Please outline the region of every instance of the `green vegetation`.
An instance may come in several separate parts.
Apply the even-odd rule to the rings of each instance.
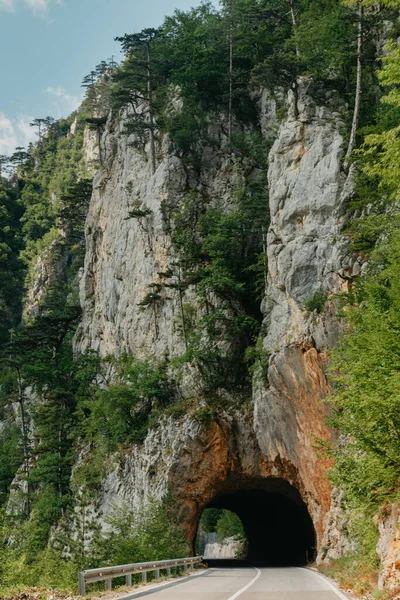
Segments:
[[[164,410],[174,401],[176,394],[174,383],[167,375],[167,365],[149,360],[140,360],[130,355],[122,355],[118,360],[110,359],[103,367],[111,366],[114,370],[113,383],[106,388],[98,390],[93,397],[82,403],[80,409],[86,417],[83,421],[84,434],[89,439],[96,440],[97,444],[105,444],[108,451],[116,450],[120,444],[126,445],[143,441],[151,424],[156,425],[157,417],[162,415]]]
[[[318,315],[319,314],[324,311],[328,297],[328,295],[322,290],[317,290],[313,295],[309,297],[304,300],[304,307],[307,311],[311,313],[315,311]]]
[[[246,538],[242,523],[239,517],[234,512],[224,509],[205,509],[202,514],[199,522],[196,540],[196,553],[203,554],[207,538],[207,534],[215,532],[219,541],[222,542],[228,538],[235,538],[235,540],[243,543],[243,549],[237,558],[241,558],[245,547]]]
[[[91,534],[95,540],[88,549],[79,536],[72,545],[69,537],[60,535],[52,548],[46,547],[38,551],[34,557],[30,557],[26,548],[21,549],[21,529],[10,529],[10,518],[0,511],[0,538],[7,536],[12,532],[17,536],[11,545],[0,545],[0,595],[10,594],[26,586],[37,586],[56,589],[77,594],[78,571],[83,568],[121,564],[154,560],[163,560],[188,556],[188,549],[179,521],[179,515],[176,505],[168,494],[161,503],[150,499],[146,508],[135,511],[126,506],[114,507],[108,518],[109,532],[102,534],[91,526],[89,518],[85,524],[88,529],[86,533],[86,544]],[[74,557],[70,559],[61,556],[65,545],[74,551]],[[134,577],[134,581],[138,584],[138,579]]]
[[[216,532],[220,540],[230,537],[236,537],[241,539],[245,539],[245,536],[242,523],[239,517],[231,511],[223,509],[205,509],[202,514],[199,524],[199,529],[206,533]]]
[[[235,182],[232,190],[231,209],[228,213],[221,205],[212,204],[206,194],[203,198],[194,193],[189,195],[180,211],[173,215],[173,238],[178,254],[176,269],[170,275],[176,277],[181,290],[193,286],[196,292],[197,304],[193,310],[201,314],[195,323],[188,310],[182,310],[182,329],[186,344],[186,352],[180,359],[181,363],[188,362],[196,364],[201,374],[206,394],[213,396],[219,388],[245,390],[249,382],[245,354],[246,348],[255,343],[261,320],[257,297],[261,289],[265,287],[266,268],[263,251],[263,242],[268,220],[266,188],[258,179],[253,186],[247,180],[245,171],[239,158],[232,168],[232,176]],[[266,151],[260,143],[259,148]],[[250,140],[241,140],[244,144]]]
[[[377,112],[375,124],[366,129],[363,144],[356,154],[360,170],[357,180],[356,196],[352,204],[356,216],[348,226],[347,232],[351,237],[353,246],[368,260],[365,271],[343,299],[343,316],[347,327],[331,357],[330,368],[336,391],[330,400],[332,411],[330,422],[341,432],[341,441],[333,450],[335,465],[331,473],[332,481],[344,491],[344,505],[349,513],[349,536],[355,543],[355,551],[331,566],[331,572],[362,593],[371,590],[376,584],[379,562],[376,552],[377,532],[375,517],[385,503],[399,500],[400,432],[400,393],[399,380],[400,358],[399,333],[400,329],[399,306],[400,224],[397,207],[400,176],[398,152],[400,125],[400,75],[399,64],[400,52],[396,45],[388,43],[379,78],[386,91],[381,100],[381,106]],[[366,574],[358,582],[354,582],[354,572]]]
[[[21,228],[21,219],[23,212],[23,208],[15,190],[10,186],[3,184],[0,188],[0,343],[6,342],[8,329],[15,325],[21,312],[21,291],[24,273],[23,264],[20,258],[20,252],[23,247],[23,242]]]
[[[239,518],[236,514],[232,512],[227,510],[223,510],[221,515],[218,520],[216,524],[216,532],[219,538],[224,539],[230,537],[234,537],[238,539],[245,539],[245,535],[244,531],[243,526]]]
[[[388,44],[379,75],[376,65],[376,40],[384,35],[398,37],[398,1],[341,3],[336,0],[223,0],[220,12],[207,2],[187,12],[177,11],[158,28],[118,37],[126,57],[121,65],[103,60],[82,82],[87,94],[80,112],[67,119],[36,118],[32,123],[38,134],[37,143],[0,159],[0,528],[0,577],[5,590],[17,584],[68,587],[75,583],[77,568],[109,563],[164,558],[187,553],[171,498],[135,514],[127,510],[112,517],[112,534],[99,535],[96,496],[109,458],[142,441],[163,415],[183,416],[186,406],[179,394],[180,376],[189,365],[198,383],[193,414],[206,425],[216,419],[223,403],[248,400],[252,376],[267,378],[270,356],[257,339],[262,318],[259,306],[267,282],[266,233],[269,225],[267,168],[272,139],[266,139],[259,121],[260,86],[267,86],[281,117],[288,112],[283,99],[291,88],[297,109],[300,82],[306,82],[312,97],[341,111],[347,102],[344,133],[349,146],[343,163],[346,171],[354,161],[358,169],[355,196],[346,207],[346,231],[356,252],[369,261],[364,273],[344,300],[343,317],[348,326],[330,363],[334,388],[331,422],[343,435],[332,453],[336,460],[331,480],[344,491],[344,504],[351,513],[349,532],[356,545],[355,554],[342,560],[344,571],[350,565],[376,572],[376,528],[371,519],[381,504],[399,498],[399,330],[400,230],[398,218],[400,134],[400,48],[393,42]],[[123,355],[101,361],[94,352],[76,356],[72,343],[81,316],[77,295],[77,274],[84,260],[84,222],[93,184],[83,157],[84,126],[96,132],[99,164],[108,166],[102,135],[108,119],[116,121],[123,111],[127,141],[145,156],[149,149],[149,172],[155,173],[168,139],[185,170],[188,191],[179,206],[167,197],[161,203],[163,226],[173,241],[174,263],[149,285],[138,305],[151,314],[157,339],[159,307],[177,293],[180,308],[176,323],[186,350],[171,362],[164,358]],[[58,278],[49,282],[41,299],[21,325],[23,298],[31,286],[38,257]],[[228,511],[204,511],[200,527],[221,537],[244,536],[240,520]],[[152,211],[133,197],[127,216],[149,234]],[[321,290],[303,302],[305,311],[323,313],[328,296]],[[223,173],[224,189],[212,189],[205,170]],[[66,534],[73,513],[78,535]],[[12,501],[6,513],[10,485],[17,474]],[[63,548],[69,548],[72,559],[63,559]],[[75,135],[68,134],[75,119]],[[131,196],[132,182],[125,189]]]

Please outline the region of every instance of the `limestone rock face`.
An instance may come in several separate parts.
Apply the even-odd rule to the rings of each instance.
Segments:
[[[83,276],[81,282],[81,299],[84,317],[77,339],[77,345],[80,350],[91,348],[97,351],[103,356],[129,350],[139,355],[152,353],[160,356],[166,351],[172,354],[172,349],[181,347],[181,341],[174,332],[178,306],[174,301],[162,302],[156,314],[149,308],[139,306],[149,291],[149,286],[160,281],[158,273],[167,272],[170,253],[171,239],[165,231],[160,204],[172,195],[180,200],[186,188],[186,176],[178,158],[166,155],[153,176],[147,157],[131,148],[129,136],[121,134],[123,122],[110,124],[103,138],[104,151],[104,163],[94,179],[94,189],[86,226],[87,249]],[[140,218],[129,217],[130,212],[136,208],[149,212],[147,216]]]
[[[65,232],[59,229],[55,238],[43,252],[38,257],[34,266],[33,273],[33,281],[29,288],[24,308],[24,316],[31,317],[37,316],[40,303],[51,286],[64,279],[68,261],[68,253],[64,246],[65,236]],[[98,163],[98,146],[95,132],[86,127],[84,132],[83,151],[83,159],[88,173],[92,173],[94,165]],[[68,134],[68,138],[73,138],[76,134],[78,120],[77,116],[72,123]],[[57,199],[53,193],[52,202],[56,202]]]
[[[268,382],[254,381],[255,430],[260,447],[266,456],[284,458],[296,468],[309,498],[308,505],[319,516],[313,519],[320,537],[324,531],[330,507],[331,490],[326,478],[327,462],[319,458],[315,449],[316,441],[330,436],[325,424],[326,412],[321,401],[330,391],[325,371],[326,349],[335,345],[338,333],[338,323],[334,315],[335,307],[330,295],[343,289],[346,280],[341,277],[346,249],[340,237],[340,209],[349,192],[345,175],[341,171],[343,140],[340,133],[341,121],[334,107],[319,107],[307,96],[302,93],[298,106],[298,115],[294,116],[292,109],[286,122],[282,125],[269,157],[269,177],[271,222],[267,246],[269,271],[268,286],[263,304],[265,337],[262,346],[269,354]],[[309,305],[318,293],[322,301],[319,310],[310,311]]]
[[[173,289],[163,290],[156,307],[140,305],[153,286],[163,282],[162,274],[167,272],[175,258],[168,214],[175,209],[182,206],[190,191],[200,192],[206,187],[208,196],[229,203],[231,186],[229,172],[231,168],[229,161],[216,154],[208,157],[210,166],[200,180],[186,172],[180,159],[174,155],[167,140],[160,144],[156,173],[152,174],[148,154],[133,147],[134,137],[123,134],[124,118],[111,120],[102,139],[103,165],[94,178],[94,189],[86,225],[87,250],[80,288],[83,320],[76,339],[76,348],[81,351],[90,348],[99,352],[101,356],[129,351],[138,355],[175,356],[185,351],[179,325],[182,319],[178,291]],[[143,217],[129,216],[139,210],[148,213]],[[219,130],[212,134],[218,144]],[[190,298],[191,290],[186,292],[186,300]]]
[[[63,274],[66,268],[68,258],[66,253],[60,246],[63,238],[63,234],[60,230],[59,235],[51,244],[48,249],[43,252],[38,258],[34,267],[34,272],[33,283],[30,288],[24,307],[24,314],[29,317],[37,316],[40,303],[44,297],[49,288],[57,282],[63,279]]]
[[[398,592],[400,588],[400,503],[386,505],[378,518],[378,522],[380,537],[377,547],[377,551],[381,561],[381,569],[379,583],[381,588],[387,588],[396,590]]]
[[[234,559],[244,554],[244,546],[243,542],[234,537],[230,537],[220,541],[218,539],[216,533],[210,533],[207,537],[205,548],[203,554],[205,560],[212,559]]]
[[[326,350],[336,342],[338,331],[334,302],[329,296],[343,288],[358,268],[348,257],[339,235],[340,207],[351,191],[351,185],[341,170],[343,144],[338,106],[332,101],[320,108],[303,92],[295,112],[292,99],[287,118],[276,133],[275,102],[265,93],[260,100],[260,118],[263,134],[269,137],[274,130],[277,137],[270,154],[269,173],[271,225],[268,235],[269,278],[263,305],[264,321],[261,344],[269,357],[268,379],[260,373],[254,377],[253,404],[222,409],[211,425],[202,424],[192,415],[178,420],[164,419],[158,428],[150,432],[142,445],[133,447],[112,464],[102,485],[100,504],[104,516],[114,502],[136,507],[149,496],[161,498],[169,485],[183,507],[182,513],[189,539],[193,540],[201,512],[218,494],[261,486],[270,478],[283,478],[295,487],[308,507],[316,531],[318,548],[322,545],[331,505],[331,489],[326,476],[329,463],[318,456],[315,439],[326,439],[330,434],[325,424],[325,409],[321,401],[330,390],[325,372]],[[123,123],[111,120],[103,137],[104,164],[97,174],[86,227],[87,252],[81,280],[81,297],[83,320],[76,338],[77,350],[94,349],[103,356],[128,350],[139,355],[175,356],[184,350],[181,334],[176,325],[179,315],[178,296],[168,290],[168,301],[161,302],[156,310],[139,306],[152,284],[160,282],[160,273],[167,271],[174,253],[164,208],[181,204],[189,190],[206,184],[210,194],[227,202],[229,198],[227,166],[219,156],[210,150],[210,168],[202,174],[202,181],[192,181],[165,139],[159,151],[157,171],[152,175],[147,154],[134,149],[128,136],[121,135]],[[324,298],[319,312],[306,309],[317,292]],[[131,217],[132,211],[139,209],[148,213],[143,218]]]

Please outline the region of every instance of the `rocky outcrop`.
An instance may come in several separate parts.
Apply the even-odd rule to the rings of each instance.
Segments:
[[[229,537],[219,541],[216,533],[208,534],[203,554],[204,560],[213,559],[233,559],[241,557],[244,555],[244,545],[243,541],[239,540],[235,537]]]
[[[65,280],[65,275],[69,260],[69,254],[65,244],[65,239],[66,235],[63,230],[54,228],[51,233],[53,238],[41,252],[32,266],[32,279],[29,283],[28,294],[24,306],[24,316],[31,317],[37,316],[40,304],[50,287],[59,282]],[[96,136],[96,132],[91,131],[87,126],[84,131],[84,136],[82,150],[83,155],[82,160],[82,171],[86,172],[87,176],[94,174],[93,168],[98,162],[98,149]],[[78,117],[75,118],[70,127],[70,132],[66,135],[70,139],[76,135],[78,124]],[[59,200],[54,193],[52,199],[52,203],[56,205]]]
[[[284,458],[296,468],[309,497],[308,503],[319,516],[314,520],[321,540],[327,523],[331,501],[331,490],[326,475],[329,463],[321,459],[315,448],[317,442],[330,436],[325,424],[326,410],[321,401],[331,390],[325,372],[326,350],[336,343],[339,327],[335,314],[333,294],[343,290],[351,273],[344,274],[344,263],[347,269],[345,246],[340,236],[341,208],[351,190],[346,176],[342,171],[343,140],[340,131],[342,124],[339,112],[340,108],[333,97],[324,107],[319,107],[303,91],[298,102],[298,117],[291,110],[287,121],[282,126],[270,154],[269,175],[271,223],[267,246],[269,270],[268,287],[263,304],[265,337],[262,346],[270,356],[267,384],[257,379],[254,386],[255,416],[255,429],[260,447],[266,456]]]
[[[381,568],[379,582],[380,587],[395,590],[400,594],[400,503],[385,505],[378,517],[378,523],[380,538],[377,547],[377,551],[381,561]]]
[[[268,235],[269,279],[263,306],[265,336],[262,340],[264,352],[269,354],[268,381],[260,374],[255,376],[253,406],[225,408],[211,425],[200,424],[195,415],[176,420],[169,419],[149,433],[143,445],[134,447],[111,466],[102,485],[101,510],[105,515],[114,502],[137,506],[148,496],[161,497],[169,485],[184,508],[182,512],[189,538],[193,540],[200,513],[219,493],[261,486],[271,477],[285,479],[299,491],[311,514],[317,534],[317,544],[321,547],[331,505],[331,490],[326,474],[330,462],[320,458],[315,442],[331,435],[325,424],[325,409],[321,401],[330,390],[325,371],[327,349],[335,343],[338,333],[333,293],[341,290],[357,268],[346,256],[345,247],[339,235],[340,209],[349,192],[348,180],[341,170],[342,148],[340,108],[335,98],[328,98],[325,107],[317,106],[304,91],[299,98],[298,115],[290,106],[287,120],[281,126],[270,155],[269,174],[271,225]],[[169,296],[154,309],[139,307],[151,284],[159,283],[160,274],[167,270],[174,253],[165,215],[165,206],[179,206],[189,190],[201,184],[192,180],[164,139],[158,153],[158,168],[152,176],[147,155],[134,149],[128,136],[121,134],[123,122],[110,120],[102,142],[105,156],[103,168],[96,174],[86,230],[87,250],[81,285],[83,320],[76,339],[77,350],[94,349],[103,356],[128,350],[139,355],[175,356],[183,351],[182,336],[175,323],[179,317],[178,297]],[[229,184],[223,159],[216,153],[201,181],[214,197],[229,199]],[[264,94],[259,105],[265,109],[260,117],[265,135],[270,135],[276,122],[273,100]],[[133,208],[147,214],[139,218],[131,216]],[[322,305],[310,311],[317,294]]]
[[[86,226],[87,249],[83,276],[81,282],[81,299],[83,310],[83,320],[77,338],[77,347],[80,351],[91,347],[103,356],[129,350],[139,355],[154,354],[160,356],[167,352],[171,354],[182,348],[182,341],[176,334],[174,324],[179,315],[177,301],[161,302],[153,316],[151,308],[143,310],[139,305],[149,291],[149,286],[160,281],[158,273],[167,272],[170,258],[171,240],[165,229],[161,208],[166,201],[180,201],[186,189],[186,175],[179,160],[163,148],[164,157],[153,177],[146,156],[130,147],[131,138],[122,134],[123,122],[115,120],[110,122],[103,139],[105,158],[103,168],[99,170],[94,180],[94,190]],[[129,217],[131,211],[137,207],[149,213],[144,218]]]
[[[33,317],[38,315],[40,304],[50,287],[57,282],[63,281],[68,259],[67,253],[63,244],[64,236],[63,232],[58,231],[55,238],[43,252],[39,255],[33,268],[33,280],[28,293],[24,308],[24,313],[26,317]]]

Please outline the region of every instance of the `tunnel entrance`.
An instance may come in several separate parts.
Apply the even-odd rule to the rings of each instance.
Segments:
[[[206,508],[226,509],[236,514],[242,522],[244,531],[247,541],[247,559],[252,565],[273,566],[285,566],[304,565],[315,560],[316,537],[312,520],[298,490],[282,479],[271,478],[255,483],[249,483],[239,489],[220,493],[208,504]]]

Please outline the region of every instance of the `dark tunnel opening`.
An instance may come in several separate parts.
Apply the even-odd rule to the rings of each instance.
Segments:
[[[307,508],[298,491],[285,480],[272,478],[257,482],[258,486],[247,485],[237,490],[218,494],[206,508],[216,508],[225,509],[237,514],[242,522],[247,541],[247,561],[256,566],[300,566],[311,562],[315,559],[316,547],[316,538],[313,523]]]

